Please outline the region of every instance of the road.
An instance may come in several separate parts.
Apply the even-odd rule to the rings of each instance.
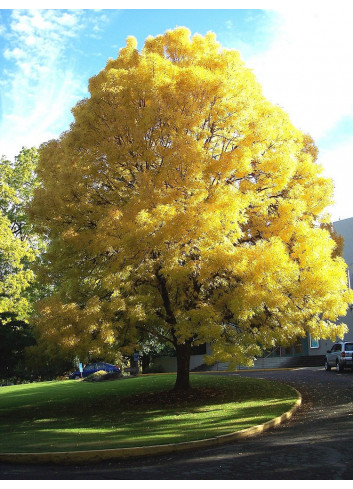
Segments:
[[[0,479],[5,480],[37,479],[96,480],[242,480],[298,480],[353,479],[353,373],[349,371],[338,375],[334,369],[329,373],[320,368],[302,368],[304,369],[255,372],[242,372],[234,375],[249,376],[276,380],[293,386],[303,394],[303,405],[289,421],[282,425],[257,437],[214,448],[203,449],[196,452],[192,452],[133,460],[119,461],[77,466],[37,465],[10,465],[0,464]]]

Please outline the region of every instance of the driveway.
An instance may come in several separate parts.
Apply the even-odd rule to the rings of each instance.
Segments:
[[[322,368],[304,368],[289,371],[245,372],[225,375],[239,375],[271,379],[288,383],[299,390],[303,397],[303,405],[288,422],[255,438],[233,443],[220,447],[205,449],[193,452],[117,462],[106,462],[95,465],[83,466],[42,466],[8,465],[0,464],[0,479],[74,479],[165,480],[219,480],[223,479],[230,480],[240,479],[253,480],[353,479],[353,373],[349,371],[338,375],[334,369],[328,373]]]

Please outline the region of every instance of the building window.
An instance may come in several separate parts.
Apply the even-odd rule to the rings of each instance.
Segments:
[[[319,340],[317,339],[312,338],[310,334],[310,348],[319,348]]]

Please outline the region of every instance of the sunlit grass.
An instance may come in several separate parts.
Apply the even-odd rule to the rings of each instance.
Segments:
[[[142,377],[98,383],[89,383],[73,381],[50,382],[0,388],[0,452],[37,452],[129,447],[188,441],[218,436],[266,422],[291,408],[297,397],[295,391],[286,385],[265,380],[245,378],[238,376],[220,376],[192,375],[192,387],[217,389],[217,396],[204,400],[196,400],[174,404],[145,404],[142,399],[126,401],[127,396],[170,390],[175,382],[175,375]]]

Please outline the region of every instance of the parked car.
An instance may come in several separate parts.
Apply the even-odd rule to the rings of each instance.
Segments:
[[[121,369],[118,367],[114,365],[103,362],[98,362],[96,363],[88,364],[83,368],[82,377],[86,377],[98,371],[104,370],[102,371],[110,372],[121,373]],[[74,372],[69,375],[69,379],[76,379],[81,378],[81,374],[79,370]]]
[[[330,371],[332,366],[337,368],[337,372],[342,372],[345,368],[349,368],[353,369],[353,342],[343,342],[341,341],[334,344],[331,349],[327,351],[325,361],[325,370]]]

